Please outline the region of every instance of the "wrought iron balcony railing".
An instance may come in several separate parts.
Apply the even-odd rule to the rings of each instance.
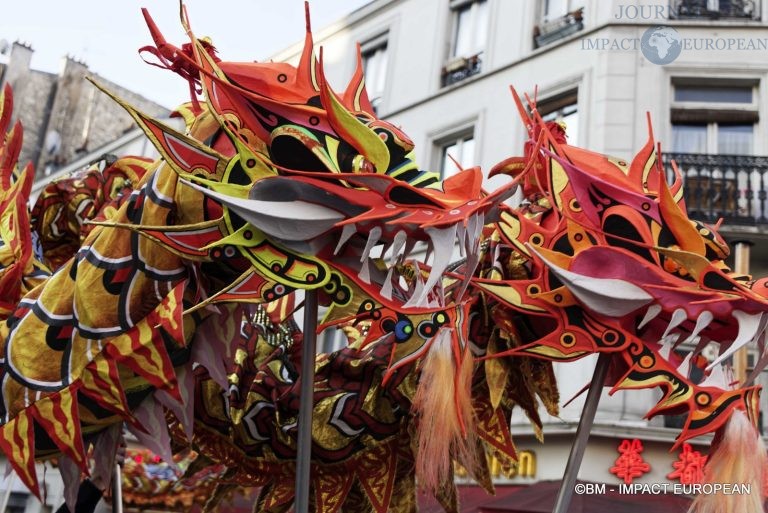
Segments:
[[[690,218],[710,223],[716,223],[721,217],[726,224],[749,226],[768,224],[766,199],[768,195],[768,157],[740,155],[678,154],[668,153],[664,155],[665,166],[668,171],[668,180],[671,184],[671,159],[676,162],[682,175],[684,184],[684,196]]]
[[[445,65],[442,71],[442,86],[445,87],[461,81],[469,77],[480,73],[482,69],[482,52],[469,57],[459,57],[451,60]]]
[[[534,27],[534,42],[536,48],[542,47],[555,41],[569,36],[583,29],[585,24],[583,22],[584,12],[582,7],[561,17],[548,21],[546,21]]]
[[[717,19],[726,18],[749,19],[760,19],[760,9],[759,0],[678,0],[674,3],[674,7],[669,16],[682,19],[689,18],[704,18]]]

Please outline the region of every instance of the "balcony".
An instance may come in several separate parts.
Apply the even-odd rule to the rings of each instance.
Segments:
[[[534,37],[535,49],[549,44],[555,41],[569,36],[576,33],[584,28],[583,19],[583,7],[577,10],[570,12],[563,16],[549,21],[545,21],[534,28]]]
[[[702,18],[717,19],[747,19],[760,20],[760,9],[759,0],[678,0],[670,11],[670,17],[680,19]]]
[[[684,197],[690,218],[713,224],[722,218],[727,225],[754,226],[768,224],[766,204],[768,185],[768,157],[762,156],[735,155],[675,154],[668,153],[664,155],[665,166],[669,173],[668,178],[671,184],[671,159],[677,163],[684,180]]]
[[[482,53],[477,54],[469,57],[461,57],[455,58],[445,64],[442,70],[441,81],[443,87],[449,86],[479,73],[482,68]]]

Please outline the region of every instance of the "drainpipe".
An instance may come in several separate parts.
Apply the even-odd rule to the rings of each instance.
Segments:
[[[754,243],[747,240],[737,240],[733,242],[734,254],[734,272],[738,274],[749,274],[750,253],[751,247]],[[747,351],[736,351],[733,357],[733,364],[734,378],[741,383],[745,383],[747,376]]]

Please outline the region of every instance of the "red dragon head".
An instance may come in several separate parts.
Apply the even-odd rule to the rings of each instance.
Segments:
[[[631,163],[568,145],[536,114],[529,116],[518,98],[517,102],[532,137],[527,146],[534,149],[523,159],[507,159],[493,171],[525,178],[527,196],[521,208],[502,212],[497,238],[512,250],[508,260],[524,261],[525,279],[500,281],[484,278],[477,285],[498,299],[497,315],[508,309],[530,316],[530,332],[524,343],[506,354],[524,354],[560,361],[571,361],[596,352],[616,353],[610,385],[616,390],[661,386],[665,394],[647,417],[663,414],[687,414],[686,421],[677,443],[720,428],[734,409],[743,410],[756,423],[759,387],[733,383],[725,364],[736,351],[754,342],[763,354],[768,304],[765,284],[731,273],[724,263],[729,249],[714,227],[689,219],[683,202],[682,179],[675,165],[669,174],[673,185],[668,185],[659,150],[650,131],[648,142]],[[706,377],[699,382],[693,381],[691,371],[708,343],[719,344],[719,356],[706,367]],[[684,358],[675,351],[679,348],[688,350]]]

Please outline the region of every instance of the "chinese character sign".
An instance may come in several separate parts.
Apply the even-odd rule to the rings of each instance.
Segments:
[[[632,440],[623,440],[618,449],[620,455],[616,460],[614,465],[610,470],[611,473],[624,480],[625,483],[630,484],[634,479],[650,471],[650,465],[644,461],[641,454],[643,450],[642,442],[638,439]]]
[[[699,451],[693,450],[690,444],[685,443],[679,456],[679,459],[672,464],[674,470],[666,476],[670,479],[679,479],[680,483],[686,484],[702,483],[704,475],[704,466],[708,457],[703,455]]]

